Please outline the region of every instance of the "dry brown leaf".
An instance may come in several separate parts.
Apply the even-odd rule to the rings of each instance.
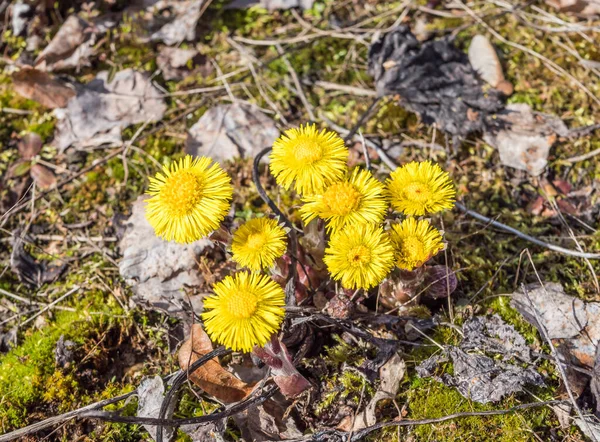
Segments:
[[[35,66],[43,70],[56,70],[57,68],[70,67],[70,62],[61,67],[61,63],[73,57],[79,60],[83,54],[88,55],[88,49],[83,44],[91,38],[92,34],[91,30],[92,25],[83,19],[75,15],[71,15],[65,21],[57,33],[45,49],[40,53],[35,62]]]
[[[240,380],[223,368],[219,363],[217,358],[214,358],[189,375],[189,379],[206,392],[224,403],[231,403],[240,401],[249,394],[253,390],[252,386]],[[190,365],[202,356],[214,350],[210,339],[199,324],[194,324],[191,329],[190,337],[182,346],[179,352],[179,363],[182,370],[187,370]]]
[[[55,186],[57,181],[54,172],[50,169],[40,164],[35,164],[31,166],[30,172],[31,176],[35,182],[41,189],[46,190]]]
[[[66,107],[67,103],[76,93],[73,89],[64,83],[53,78],[45,72],[30,68],[24,68],[13,75],[13,85],[15,92],[25,98],[30,99],[39,103],[43,106],[52,109]]]
[[[561,12],[569,13],[583,17],[588,17],[600,14],[600,0],[547,0],[547,3],[556,8]]]
[[[39,153],[41,149],[42,145],[42,140],[40,136],[35,133],[31,132],[24,135],[19,141],[17,146],[19,155],[23,160],[29,161]]]

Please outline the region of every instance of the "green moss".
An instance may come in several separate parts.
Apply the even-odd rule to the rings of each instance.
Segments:
[[[540,425],[546,425],[553,417],[551,411],[546,409],[531,410],[506,415],[483,417],[471,417],[448,421],[431,425],[416,426],[413,430],[402,430],[405,435],[410,431],[415,440],[420,441],[435,440],[441,442],[450,442],[466,440],[520,442],[536,440],[531,432],[539,430]],[[465,399],[455,388],[451,388],[433,380],[426,380],[415,377],[411,379],[405,391],[398,396],[398,403],[408,403],[408,414],[405,418],[414,419],[437,418],[461,412],[483,411],[506,408],[519,404],[512,397],[499,404],[482,405]]]
[[[3,394],[0,404],[0,421],[4,430],[27,424],[28,408],[47,400],[51,402],[58,401],[69,407],[76,399],[69,391],[65,391],[62,387],[69,390],[74,386],[72,378],[55,372],[54,348],[61,335],[79,344],[83,343],[90,334],[99,329],[109,328],[112,324],[111,315],[123,313],[111,302],[107,302],[98,294],[91,294],[88,298],[81,300],[76,311],[58,311],[53,322],[38,331],[27,331],[19,346],[0,358],[0,390]],[[90,310],[101,313],[94,315],[88,315]]]

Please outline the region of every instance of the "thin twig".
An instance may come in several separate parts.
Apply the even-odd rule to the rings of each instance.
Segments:
[[[574,257],[592,259],[600,259],[600,253],[595,253],[579,252],[574,250],[568,249],[552,244],[548,243],[526,234],[516,229],[506,225],[466,208],[462,203],[456,201],[456,207],[464,213],[474,218],[512,234],[520,238],[553,251]]]
[[[188,369],[180,372],[171,382],[171,388],[165,395],[162,402],[158,417],[159,419],[163,420],[170,408],[171,402],[181,387],[189,377],[190,374],[212,359],[221,356],[231,353],[231,351],[222,346],[204,355],[189,365]],[[162,425],[158,424],[156,430],[156,442],[162,442],[163,436]]]
[[[271,151],[271,147],[267,147],[260,151],[254,158],[252,175],[253,181],[255,185],[260,196],[263,200],[269,207],[280,219],[280,221],[284,223],[286,227],[291,229],[295,229],[302,233],[302,231],[298,229],[293,224],[281,210],[277,206],[271,199],[267,194],[265,190],[260,182],[259,169],[259,165],[262,158],[264,156]]]
[[[354,136],[363,124],[371,115],[377,104],[381,101],[382,97],[376,97],[372,102],[356,123],[344,138],[344,140],[347,144]]]

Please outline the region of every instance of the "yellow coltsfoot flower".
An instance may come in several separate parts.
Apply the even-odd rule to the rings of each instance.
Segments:
[[[213,286],[214,295],[204,299],[204,311],[201,316],[204,322],[206,332],[212,340],[235,351],[251,352],[254,346],[264,346],[270,338],[272,334],[278,331],[284,317],[285,293],[281,286],[267,276],[256,273],[241,272],[232,276],[228,276]]]
[[[366,289],[378,285],[389,273],[394,265],[394,251],[388,234],[384,232],[382,228],[374,224],[351,224],[332,235],[325,253],[324,261],[334,280],[340,280],[343,287],[349,289],[361,288]]]
[[[350,176],[343,180],[329,185],[325,191],[314,195],[303,198],[304,205],[300,208],[300,214],[306,223],[317,217],[327,220],[327,228],[331,231],[336,231],[347,225],[358,223],[379,223],[383,220],[387,207],[387,203],[384,185],[374,178],[370,171],[355,169]]]
[[[230,178],[224,170],[209,158],[204,157],[196,158],[188,156],[163,168],[162,173],[158,172],[154,178],[150,178],[150,185],[147,193],[153,196],[147,200],[146,213],[146,218],[155,230],[156,235],[168,241],[173,240],[180,243],[191,243],[207,235],[217,229],[229,210],[233,191]]]
[[[239,264],[252,270],[257,271],[272,267],[276,259],[282,256],[285,252],[287,247],[286,232],[274,219],[262,218],[257,218],[249,221],[239,227],[233,236],[232,244],[233,260]]]
[[[309,195],[324,190],[328,185],[342,178],[347,170],[348,151],[342,139],[334,132],[323,130],[319,132],[314,124],[287,130],[282,136],[275,141],[270,158],[270,169],[278,184],[288,190],[292,185],[298,194]]]
[[[410,271],[422,265],[444,248],[441,233],[426,220],[419,220],[411,217],[406,219],[401,223],[392,225],[392,229],[390,235],[396,254],[396,264],[399,268]]]
[[[391,173],[387,183],[391,204],[394,209],[412,216],[419,216],[428,213],[435,213],[447,209],[451,209],[454,205],[456,192],[448,173],[443,171],[439,166],[428,161],[422,162],[412,162],[398,168]]]

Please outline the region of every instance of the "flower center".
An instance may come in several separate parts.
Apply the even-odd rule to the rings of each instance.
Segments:
[[[321,159],[323,155],[323,149],[320,144],[312,140],[305,140],[298,143],[294,151],[294,155],[297,161],[302,163],[311,164]]]
[[[403,191],[406,198],[413,201],[420,202],[424,202],[430,200],[432,196],[431,188],[425,183],[416,181],[412,182],[405,187]]]
[[[427,255],[425,249],[424,245],[422,241],[415,237],[408,237],[403,240],[401,248],[402,249],[402,253],[406,259],[420,261]]]
[[[349,262],[352,267],[358,267],[370,263],[371,259],[371,253],[370,249],[362,245],[360,245],[353,248],[348,252],[347,257]]]
[[[254,251],[260,250],[268,241],[267,237],[264,233],[260,232],[261,233],[256,233],[250,234],[247,238],[246,242],[246,246],[250,249]]]
[[[167,179],[160,193],[161,198],[171,214],[178,217],[184,216],[192,212],[193,210],[201,200],[204,186],[198,176],[189,171],[182,170],[176,172]]]
[[[237,319],[246,319],[251,317],[256,312],[258,303],[256,295],[251,292],[238,292],[229,298],[226,305],[226,309],[230,315]]]
[[[359,207],[361,200],[361,195],[351,183],[339,183],[331,186],[327,189],[323,195],[323,203],[328,207],[330,212],[334,215],[341,216],[347,215]]]

